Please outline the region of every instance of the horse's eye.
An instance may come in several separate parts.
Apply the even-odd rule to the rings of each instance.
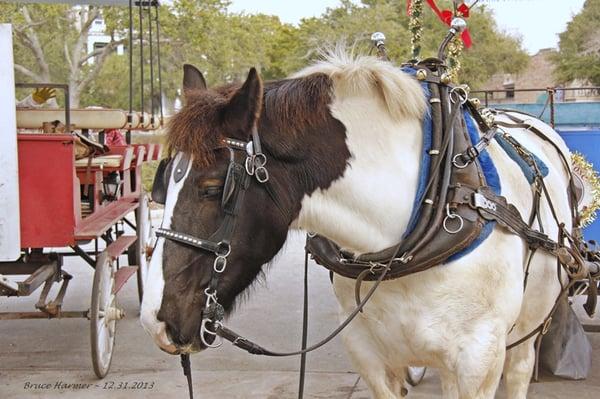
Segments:
[[[208,198],[213,197],[220,195],[222,191],[222,187],[220,186],[204,186],[206,187],[202,187],[199,189],[200,195],[200,197],[204,198]]]

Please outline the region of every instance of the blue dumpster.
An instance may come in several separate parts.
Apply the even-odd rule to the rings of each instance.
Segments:
[[[596,170],[600,170],[600,128],[592,128],[588,130],[566,130],[558,128],[558,132],[565,141],[571,150],[579,152],[583,154],[587,160],[593,164]],[[587,240],[592,239],[600,242],[600,220],[598,219],[584,230],[584,235]]]

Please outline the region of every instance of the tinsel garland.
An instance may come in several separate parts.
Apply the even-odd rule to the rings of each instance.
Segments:
[[[453,82],[458,83],[458,75],[461,68],[461,63],[460,58],[462,54],[463,46],[463,42],[459,36],[456,36],[450,43],[448,47],[448,72]]]
[[[594,222],[596,216],[596,212],[600,207],[600,178],[598,173],[590,162],[588,162],[582,154],[574,151],[571,155],[571,159],[574,172],[583,179],[585,184],[590,187],[592,191],[590,195],[592,200],[580,211],[580,225],[583,227],[587,226]]]
[[[408,0],[408,11],[410,16],[409,23],[409,29],[411,33],[411,41],[412,59],[419,60],[421,51],[421,42],[423,27],[422,21],[424,0]],[[453,82],[458,82],[458,75],[461,68],[460,58],[464,47],[464,44],[459,35],[450,42],[448,49],[448,72]],[[469,9],[464,3],[456,11],[458,17],[468,17]],[[440,18],[444,18],[433,2],[434,11],[440,13]],[[450,24],[449,20],[445,23]],[[450,18],[450,16],[445,17]]]
[[[409,29],[411,33],[412,59],[419,59],[421,50],[421,42],[423,26],[422,24],[423,6],[423,0],[413,0],[410,4],[410,10]]]

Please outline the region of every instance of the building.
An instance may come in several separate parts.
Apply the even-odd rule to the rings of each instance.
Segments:
[[[554,78],[554,66],[550,58],[556,50],[549,48],[540,50],[537,54],[530,57],[530,61],[525,70],[517,74],[496,74],[482,87],[487,93],[476,93],[483,100],[495,104],[518,103],[545,103],[548,97],[546,88],[557,88],[554,101],[561,102],[586,101],[600,101],[600,90],[560,90],[561,86]],[[574,81],[566,85],[565,88],[572,88],[589,86],[588,82]],[[519,91],[524,89],[541,89],[536,91]]]

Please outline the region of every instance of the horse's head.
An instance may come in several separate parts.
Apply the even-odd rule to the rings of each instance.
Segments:
[[[216,298],[227,312],[232,308],[236,296],[254,280],[260,271],[260,267],[274,256],[284,242],[291,216],[286,213],[273,190],[262,166],[266,156],[256,154],[260,146],[256,139],[252,143],[252,133],[261,112],[264,85],[255,69],[250,70],[247,80],[240,86],[231,85],[215,90],[207,89],[201,72],[187,64],[184,69],[184,91],[186,98],[184,108],[170,122],[168,139],[173,158],[159,168],[154,188],[163,198],[165,206],[162,230],[186,234],[188,241],[179,239],[180,234],[166,233],[158,240],[152,259],[142,309],[142,323],[163,349],[171,353],[199,350],[204,346],[200,338],[202,323],[208,304],[214,304]],[[275,174],[276,164],[263,165]],[[210,333],[204,333],[205,342],[213,342]],[[198,239],[205,243],[205,247],[194,246]]]

